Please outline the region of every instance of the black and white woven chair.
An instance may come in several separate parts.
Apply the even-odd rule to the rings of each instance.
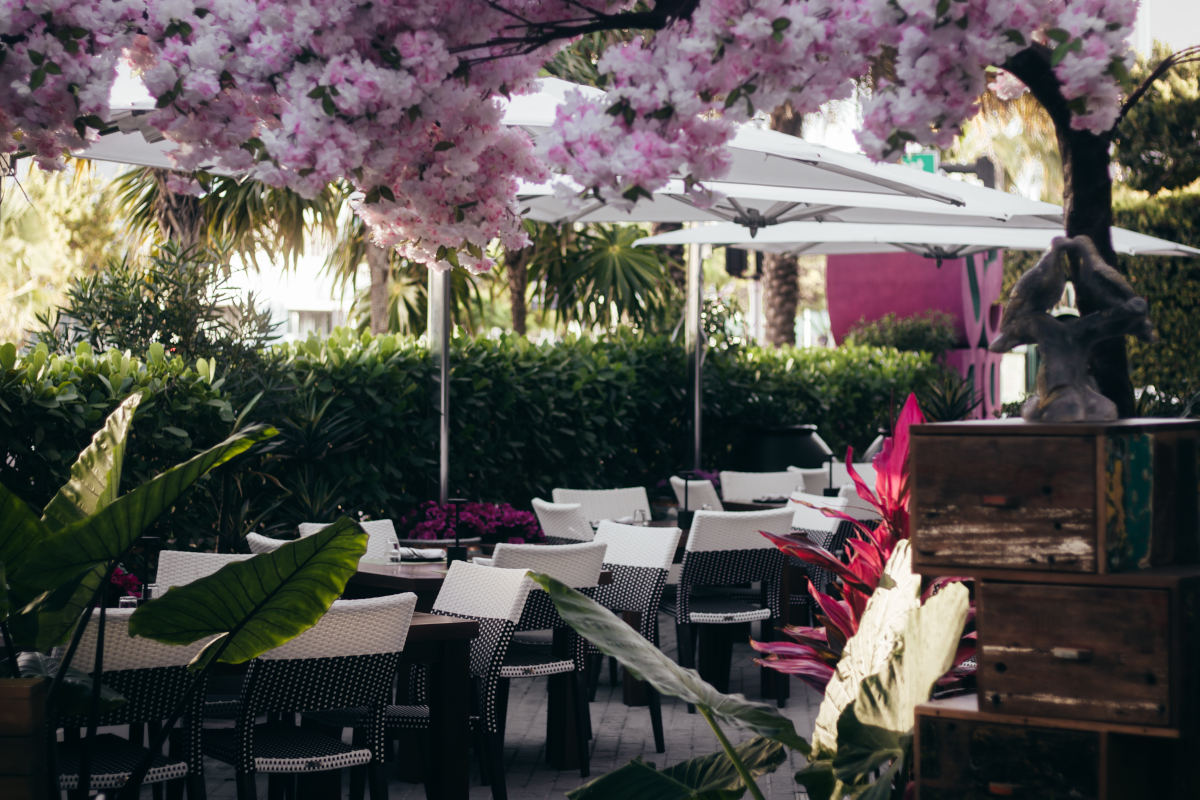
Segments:
[[[803,476],[787,470],[782,471],[758,472],[724,471],[719,472],[722,496],[726,502],[751,502],[765,498],[787,497],[800,486],[804,484]]]
[[[261,535],[254,532],[248,532],[244,538],[246,543],[252,554],[268,553],[273,552],[290,540],[278,539]]]
[[[785,556],[760,530],[781,536],[790,532],[793,510],[785,508],[750,512],[697,511],[693,520],[686,545],[674,607],[680,665],[696,668],[696,637],[702,633],[702,651],[706,656],[700,665],[701,675],[721,691],[728,691],[730,658],[735,625],[759,621],[762,625],[762,639],[773,638],[772,623],[782,620],[780,583]],[[756,583],[760,585],[753,595],[733,587]],[[785,695],[781,688],[775,695],[782,701]]]
[[[213,553],[177,550],[164,550],[160,551],[155,581],[161,593],[173,586],[182,586],[214,573],[229,563],[251,559],[255,554],[231,553]]]
[[[336,602],[314,627],[251,662],[243,682],[236,727],[204,731],[204,754],[234,766],[239,800],[254,798],[256,773],[285,774],[313,773],[350,767],[366,767],[373,800],[386,799],[384,714],[392,695],[394,679],[416,605],[415,593]],[[294,714],[349,708],[361,709],[367,720],[360,739],[351,745],[312,728],[294,726]],[[259,725],[257,718],[263,714],[283,719]]]
[[[588,519],[583,513],[581,505],[577,503],[552,503],[534,497],[532,507],[544,534],[548,544],[566,544],[592,541],[594,533]]]
[[[831,487],[837,489],[847,486],[854,486],[845,463],[841,461],[834,460],[831,464],[821,468],[808,468],[788,467],[788,470],[802,474],[805,481],[799,491],[810,494],[823,495],[824,490]],[[854,462],[853,466],[862,479],[873,489],[875,485],[876,473],[873,463],[865,462]]]
[[[589,712],[587,705],[587,660],[585,642],[562,620],[546,592],[536,587],[529,594],[514,638],[500,672],[502,695],[506,697],[508,681],[520,678],[550,676],[550,690],[574,706],[580,775],[585,778],[589,774],[587,741],[591,735]],[[594,595],[600,577],[606,546],[602,541],[549,547],[540,545],[497,544],[493,554],[492,566],[505,569],[526,569],[547,574],[572,588]],[[553,722],[547,717],[547,749],[555,746]],[[530,631],[547,632],[541,634],[521,635]]]
[[[130,740],[113,733],[100,733],[85,743],[90,752],[90,787],[94,790],[120,790],[149,751],[140,740],[145,725],[154,730],[182,708],[183,752],[171,755],[155,754],[143,783],[153,785],[176,780],[186,784],[190,800],[204,800],[205,784],[199,738],[204,696],[203,685],[192,687],[195,679],[186,666],[205,642],[187,646],[166,645],[150,639],[129,636],[128,619],[135,609],[106,609],[104,637],[103,683],[126,697],[126,703],[100,716],[99,723],[105,726],[129,725],[132,733]],[[77,735],[64,735],[65,741],[57,746],[56,761],[60,789],[70,792],[78,788],[82,743]],[[76,652],[74,664],[93,665],[99,633],[99,613],[92,613]],[[54,720],[54,726],[73,732],[88,725],[86,716],[65,716]]]
[[[658,612],[668,572],[681,536],[680,528],[650,528],[602,521],[594,541],[607,545],[603,566],[613,574],[611,583],[597,587],[595,600],[614,612],[635,612],[640,614],[637,631],[655,646],[659,645]],[[656,752],[665,752],[660,699],[656,691],[647,684],[646,692]]]
[[[645,519],[650,520],[650,509],[648,497],[644,486],[594,490],[556,488],[552,490],[553,503],[579,503],[586,521],[615,520],[632,520],[638,510],[644,513]]]
[[[473,692],[472,724],[479,743],[478,752],[490,781],[494,800],[506,800],[503,747],[504,721],[507,708],[507,680],[501,678],[504,662],[533,585],[525,569],[502,569],[457,561],[451,564],[432,608],[433,613],[477,620],[480,626],[479,633],[471,643],[470,664]],[[392,734],[429,728],[429,709],[427,705],[390,705],[386,711],[385,722],[388,732]],[[457,746],[444,743],[433,743],[434,746]],[[421,692],[419,687],[415,693],[419,703]]]
[[[368,561],[377,561],[386,560],[398,539],[393,522],[389,519],[359,521],[358,524],[368,535],[367,549],[362,558]],[[317,533],[327,527],[331,523],[317,523],[307,522],[299,524],[298,529],[301,538]]]
[[[686,511],[699,510],[707,506],[706,510],[724,510],[723,504],[712,482],[706,479],[692,479],[686,480],[681,477],[672,475],[669,480],[680,509]]]
[[[793,511],[792,532],[802,534],[840,559],[845,560],[845,545],[848,539],[855,535],[855,525],[850,521],[825,515],[820,509],[825,508],[834,509],[854,518],[868,527],[878,524],[879,517],[876,511],[859,498],[843,496],[831,497],[795,492],[789,500],[788,508]],[[815,608],[805,580],[792,579],[789,588],[788,622],[792,624],[803,622],[810,625]],[[825,568],[803,562],[794,557],[788,557],[789,567],[797,577],[801,571],[817,590],[826,593],[834,582],[834,574]]]

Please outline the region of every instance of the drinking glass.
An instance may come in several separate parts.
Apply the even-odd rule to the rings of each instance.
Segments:
[[[122,609],[131,608],[137,608],[138,604],[138,598],[136,597],[127,595],[119,598],[118,607]]]
[[[389,553],[389,563],[401,563],[401,553],[400,546],[398,541],[393,541],[391,544],[391,549]]]
[[[633,524],[637,526],[646,526],[647,524],[646,514],[644,509],[638,508],[633,512]]]
[[[149,583],[143,586],[142,600],[145,601],[157,598],[159,595],[159,590],[157,584]]]

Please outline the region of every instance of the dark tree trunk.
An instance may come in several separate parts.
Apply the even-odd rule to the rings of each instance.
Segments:
[[[1112,208],[1112,181],[1109,173],[1111,132],[1099,135],[1071,129],[1069,108],[1050,65],[1050,51],[1042,46],[1034,46],[1020,52],[1004,66],[1026,84],[1034,96],[1047,111],[1055,127],[1064,172],[1064,227],[1069,236],[1088,235],[1106,262],[1121,270],[1111,243]],[[1121,417],[1134,416],[1134,400],[1124,338],[1118,338],[1101,343],[1092,350],[1090,368],[1101,392],[1115,403]],[[1072,259],[1070,267],[1080,314],[1085,314],[1100,310],[1096,298],[1081,289],[1077,276],[1078,264]]]
[[[370,329],[373,334],[385,333],[388,329],[388,289],[390,269],[390,261],[388,249],[380,247],[367,240],[365,244],[367,261],[370,277],[369,295],[370,315]]]
[[[687,274],[685,264],[685,255],[683,245],[670,245],[657,247],[660,258],[666,263],[668,275],[673,285],[680,295],[684,295],[686,291]],[[651,225],[651,235],[657,235],[683,229],[682,223],[659,222]]]
[[[797,257],[793,255],[760,253],[759,260],[762,277],[762,299],[765,327],[764,334],[767,342],[775,347],[795,344],[795,321],[799,298],[799,270]],[[771,128],[794,136],[800,136],[802,132],[802,116],[796,113],[790,103],[785,103],[771,113]]]
[[[518,251],[511,252],[506,255],[506,264],[511,302],[512,326],[514,333],[525,337],[527,329],[527,312],[526,295],[528,280],[528,264],[533,248],[528,247]]]
[[[187,248],[195,246],[201,242],[206,225],[199,198],[191,195],[177,193],[168,188],[167,182],[171,171],[155,168],[152,172],[156,185],[156,190],[153,210],[160,230],[165,238]]]

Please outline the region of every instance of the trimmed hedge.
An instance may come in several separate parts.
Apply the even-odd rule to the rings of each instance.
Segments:
[[[192,546],[232,548],[247,529],[286,533],[300,521],[327,519],[343,511],[396,519],[415,504],[436,496],[438,447],[434,365],[428,351],[412,339],[340,333],[275,348],[233,381],[213,380],[209,362],[189,366],[157,351],[143,361],[114,351],[97,358],[84,351],[71,358],[36,352],[17,358],[11,347],[0,353],[0,430],[8,457],[0,468],[0,480],[32,502],[43,503],[66,476],[72,459],[109,410],[131,391],[148,388],[152,398],[138,410],[126,463],[130,482],[221,439],[236,425],[260,420],[278,427],[281,434],[207,479],[159,527],[163,535]],[[639,338],[623,332],[604,341],[574,340],[555,345],[534,345],[521,338],[455,340],[451,352],[451,491],[456,495],[526,506],[532,496],[548,497],[553,486],[655,485],[689,460],[690,422],[684,351],[664,338]],[[717,467],[749,428],[813,422],[840,457],[847,443],[862,449],[908,394],[937,371],[927,355],[864,347],[844,347],[834,350],[736,348],[707,354],[704,386],[706,463]]]

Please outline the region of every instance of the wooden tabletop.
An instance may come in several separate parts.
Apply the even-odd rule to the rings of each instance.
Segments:
[[[371,563],[360,562],[356,573],[352,579],[353,583],[361,587],[367,587],[394,592],[438,593],[448,571],[447,563],[442,562],[431,562]],[[612,571],[605,570],[600,573],[599,584],[606,585],[612,582]]]
[[[408,634],[408,642],[425,642],[455,639],[472,639],[478,634],[479,624],[477,620],[468,619],[424,612],[415,612]]]

